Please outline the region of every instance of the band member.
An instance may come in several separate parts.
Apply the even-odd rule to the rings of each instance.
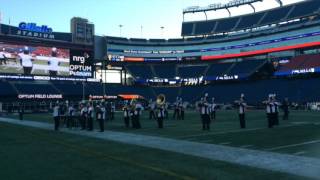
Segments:
[[[141,128],[140,119],[140,115],[141,117],[143,107],[142,106],[140,102],[137,102],[135,108],[135,114],[134,112],[135,116],[136,128],[139,129]]]
[[[30,75],[32,71],[33,66],[33,62],[32,62],[33,60],[31,55],[29,55],[29,48],[26,46],[24,49],[23,53],[19,54],[20,58],[20,63],[23,68],[24,74],[26,75]]]
[[[207,101],[208,95],[206,92],[205,97],[201,98],[201,102],[199,104],[200,111],[202,123],[202,129],[205,130],[210,130],[210,120],[209,109],[210,111],[209,107],[209,103]]]
[[[111,103],[110,102],[106,102],[106,116],[107,114],[106,119],[107,121],[111,120],[111,111],[112,107],[111,109]]]
[[[140,129],[141,128],[140,119],[140,115],[142,108],[141,104],[139,103],[134,99],[132,101],[131,99],[130,106],[130,110],[131,108],[130,112],[132,124],[132,128],[136,129]]]
[[[102,109],[102,104],[98,105],[96,107],[96,120],[99,122],[100,132],[104,132],[104,118],[103,120],[104,113]]]
[[[88,105],[88,130],[91,131],[93,130],[93,125],[94,113],[94,109],[92,103],[91,103],[89,104]]]
[[[68,116],[68,109],[69,103],[67,100],[65,103],[61,102],[60,107],[60,119],[63,123],[63,127],[67,126]]]
[[[111,117],[110,115],[110,120],[114,120],[115,116],[115,111],[116,107],[115,109],[115,103],[113,102],[111,102],[111,115],[110,113]]]
[[[210,118],[213,120],[217,119],[216,118],[216,107],[217,105],[215,103],[215,99],[213,96],[212,101],[212,103],[210,105]]]
[[[165,96],[162,94],[160,94],[157,98],[156,102],[157,106],[157,118],[158,128],[162,129],[163,127],[163,123],[165,115]]]
[[[104,123],[106,120],[106,114],[107,116],[106,111],[105,101],[103,99],[102,102],[100,105],[101,110],[103,114],[102,115],[102,120],[104,121],[103,124],[103,129],[104,127]]]
[[[247,105],[245,101],[244,94],[241,94],[240,100],[236,100],[235,102],[237,105],[239,109],[239,115],[240,127],[242,128],[246,128],[245,114]]]
[[[56,103],[53,109],[53,116],[55,127],[54,125],[54,130],[57,131],[59,130],[60,118],[60,114],[59,114],[60,112],[59,105],[60,104]]]
[[[262,103],[266,105],[266,111],[268,123],[268,128],[273,128],[274,123],[273,118],[272,103],[272,95],[269,95],[268,100],[267,100]]]
[[[289,103],[290,105],[288,98],[285,98],[282,104],[282,108],[284,112],[283,119],[284,120],[288,120],[289,118]]]
[[[149,104],[149,120],[156,119],[155,113],[156,105],[152,100],[153,99],[150,99]]]
[[[180,98],[179,103],[179,110],[180,114],[179,112],[180,116],[181,117],[177,117],[181,120],[184,120],[185,106],[187,104],[183,103],[182,98]]]
[[[59,59],[57,57],[58,53],[57,52],[57,48],[53,47],[52,49],[51,56],[48,61],[49,69],[49,75],[52,76],[57,76],[58,69],[60,64]]]
[[[19,104],[19,109],[18,107],[19,116],[19,120],[23,120],[24,110],[24,104],[20,103]]]
[[[163,123],[165,115],[164,111],[165,107],[164,109],[164,104],[161,104],[157,105],[157,116],[158,128],[162,129],[163,127]]]
[[[125,101],[124,104],[123,111],[124,115],[124,119],[125,127],[128,128],[129,128],[130,113],[128,101]]]
[[[167,101],[165,104],[164,114],[165,112],[165,119],[168,119],[169,117],[169,111],[168,113],[169,104]]]
[[[80,117],[81,115],[81,122],[80,120],[81,124],[81,130],[85,130],[86,128],[88,113],[88,109],[83,102],[81,105]]]
[[[174,108],[173,119],[179,119],[180,115],[179,112],[180,114],[179,107],[179,102],[180,98],[178,97],[177,96],[175,103],[174,104]]]
[[[275,93],[272,97],[272,101],[273,107],[272,105],[273,111],[273,115],[274,125],[279,125],[279,111],[280,103],[276,100],[276,96]]]
[[[4,65],[2,64],[6,65],[7,63],[7,58],[5,52],[5,48],[2,48],[2,51],[0,51],[0,65]]]
[[[75,119],[75,109],[71,103],[68,108],[67,123],[67,128],[70,128],[75,127],[75,121],[74,123]]]

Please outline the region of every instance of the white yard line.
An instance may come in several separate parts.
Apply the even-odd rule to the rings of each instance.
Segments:
[[[253,145],[244,145],[240,146],[240,148],[247,148],[255,146]]]
[[[307,153],[305,151],[302,151],[298,152],[292,154],[294,155],[301,155]]]
[[[218,144],[222,145],[227,145],[232,143],[230,142],[225,142],[221,143]]]
[[[270,151],[282,149],[293,147],[301,146],[303,145],[307,145],[311,144],[320,143],[320,140],[312,140],[314,141],[309,141],[301,143],[294,144],[282,146],[275,147],[266,149],[264,150]]]
[[[107,131],[103,133],[96,132],[80,131],[69,130],[64,128],[60,130],[65,133],[89,137],[105,140],[151,148],[173,152],[204,158],[211,160],[216,160],[241,165],[273,171],[281,172],[306,177],[317,179],[320,177],[320,159],[308,157],[290,155],[271,152],[267,152],[255,150],[231,147],[219,145],[194,142],[158,137],[111,131]],[[54,124],[36,122],[13,120],[15,119],[0,118],[0,122],[49,130],[52,131]]]
[[[232,130],[220,132],[203,133],[194,135],[178,137],[179,139],[192,140],[197,137],[205,136],[210,135],[218,135],[231,133],[246,132],[259,130],[270,129],[268,128],[253,128],[249,129],[244,129]],[[289,127],[298,126],[296,125],[281,125],[277,128]],[[299,125],[301,125],[300,123]]]

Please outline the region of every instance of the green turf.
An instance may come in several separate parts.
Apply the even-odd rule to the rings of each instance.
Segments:
[[[175,153],[129,145],[79,136],[71,135],[58,132],[42,130],[3,123],[0,123],[0,177],[5,180],[18,179],[32,180],[37,179],[57,180],[72,179],[80,180],[115,179],[152,179],[156,180],[171,179],[255,179],[306,179],[299,177],[281,173],[242,166],[216,161],[212,161],[200,158]]]
[[[227,143],[226,146],[243,147],[252,149],[290,154],[294,154],[303,151],[302,156],[307,156],[320,158],[320,143],[284,148],[273,150],[267,150],[276,147],[302,143],[316,140],[320,140],[320,112],[298,111],[291,111],[289,122],[280,120],[280,126],[268,130],[266,117],[264,111],[249,111],[247,114],[247,129],[243,130],[239,129],[239,123],[236,111],[219,111],[217,114],[217,120],[212,123],[211,130],[209,132],[201,130],[201,125],[198,113],[191,111],[187,111],[185,120],[165,120],[165,129],[158,129],[154,120],[148,120],[146,111],[141,119],[142,129],[138,130],[131,129],[125,129],[121,113],[117,113],[114,121],[106,123],[106,129],[108,130],[119,131],[138,134],[157,136],[207,143],[218,144],[222,144]],[[52,123],[52,119],[50,114],[34,114],[30,115],[26,115],[25,119],[30,120],[48,122]],[[96,129],[98,126],[96,123],[95,125]]]

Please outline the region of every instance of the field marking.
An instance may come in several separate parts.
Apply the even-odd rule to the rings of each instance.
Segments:
[[[240,148],[247,148],[255,146],[253,145],[244,145],[240,146]]]
[[[210,135],[218,135],[231,133],[246,132],[259,130],[270,129],[268,128],[252,128],[250,129],[244,129],[232,130],[219,132],[205,133],[198,134],[194,135],[184,136],[176,137],[179,139],[191,140],[195,140],[196,137],[198,137]],[[279,126],[279,128],[290,127],[297,126],[299,125],[283,125]]]
[[[294,144],[281,146],[270,148],[264,150],[270,151],[282,149],[293,147],[305,145],[320,143],[320,140],[312,140],[314,141],[309,141],[301,143]]]
[[[299,151],[301,152],[292,153],[295,155],[299,155],[306,154],[306,152],[304,151]]]
[[[225,142],[221,143],[218,144],[222,145],[227,145],[232,143],[230,142]]]
[[[217,161],[215,160],[241,165],[268,170],[286,173],[306,177],[317,179],[320,177],[320,159],[316,158],[290,155],[272,152],[268,152],[256,150],[239,148],[219,145],[195,142],[152,136],[132,134],[133,133],[127,133],[111,131],[105,131],[104,133],[83,131],[73,131],[66,129],[61,129],[61,132],[77,135],[94,138],[128,144],[168,151],[207,159]],[[23,121],[5,118],[0,118],[0,122],[2,122],[48,130],[52,132],[53,124],[37,122]]]

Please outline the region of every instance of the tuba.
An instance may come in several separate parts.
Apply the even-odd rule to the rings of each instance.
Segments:
[[[156,102],[157,106],[163,106],[165,104],[166,98],[164,94],[159,94],[157,97]]]

